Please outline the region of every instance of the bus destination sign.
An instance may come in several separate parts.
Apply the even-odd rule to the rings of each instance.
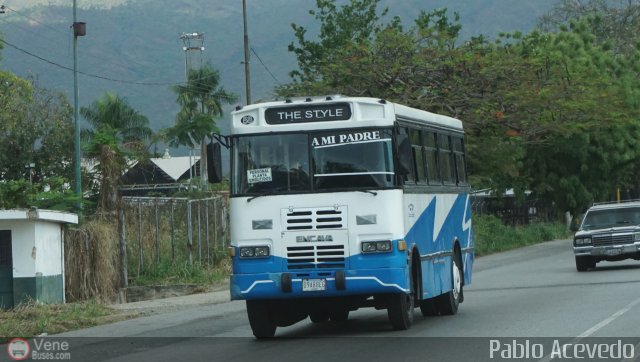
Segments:
[[[288,124],[314,122],[337,121],[347,120],[351,118],[351,109],[349,103],[335,103],[329,104],[304,105],[295,107],[278,107],[268,108],[265,112],[265,119],[268,124]]]

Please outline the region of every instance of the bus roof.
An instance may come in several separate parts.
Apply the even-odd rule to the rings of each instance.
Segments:
[[[462,131],[462,122],[454,118],[425,111],[376,98],[362,97],[349,97],[337,95],[331,96],[294,98],[281,101],[275,101],[252,104],[239,108],[232,112],[231,134],[263,133],[362,127],[392,126],[397,120],[415,124],[428,125],[455,130]]]

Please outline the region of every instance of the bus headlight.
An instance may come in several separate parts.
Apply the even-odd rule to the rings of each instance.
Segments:
[[[240,258],[260,258],[267,257],[270,255],[269,248],[268,246],[252,246],[248,247],[240,247]]]
[[[390,240],[384,240],[382,241],[364,241],[361,245],[361,249],[363,253],[386,252],[390,252],[392,249]]]

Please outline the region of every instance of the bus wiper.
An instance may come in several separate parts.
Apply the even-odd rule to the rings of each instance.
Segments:
[[[266,193],[258,195],[253,196],[247,199],[247,202],[251,202],[253,200],[260,197],[267,196],[275,195],[277,192],[284,191],[288,189],[287,187],[280,187],[273,189]]]
[[[259,197],[266,196],[266,194],[262,194],[264,195],[258,195],[251,197],[247,199],[247,203],[250,202],[255,199]]]
[[[356,191],[365,193],[369,193],[375,196],[377,196],[377,192],[368,190],[356,190]]]

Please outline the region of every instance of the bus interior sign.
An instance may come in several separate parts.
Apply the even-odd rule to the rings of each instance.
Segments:
[[[341,121],[350,119],[352,114],[349,103],[334,103],[328,104],[305,105],[292,107],[276,107],[268,108],[265,112],[265,119],[268,124],[288,124],[314,122],[335,121]]]

